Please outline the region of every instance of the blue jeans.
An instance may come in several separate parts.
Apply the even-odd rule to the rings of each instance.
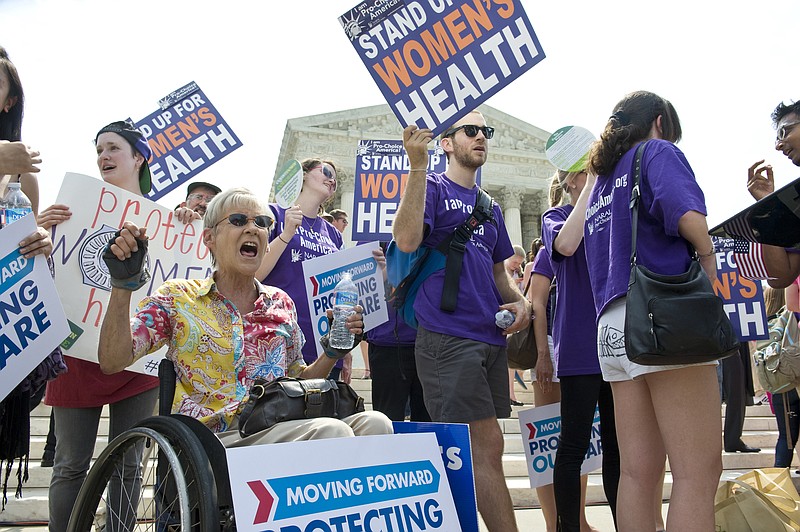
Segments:
[[[49,492],[49,531],[54,532],[65,531],[78,493],[87,474],[95,447],[102,407],[88,408],[71,408],[53,407],[55,419],[56,447],[53,471]],[[142,420],[153,415],[159,390],[155,388],[124,400],[109,405],[110,421],[108,442]],[[135,474],[125,481],[131,490],[139,476]],[[133,469],[137,469],[137,464],[130,464]]]
[[[786,394],[787,398],[786,405],[784,403],[784,394],[772,394],[772,402],[778,426],[778,430],[779,434],[775,449],[775,467],[790,467],[793,459],[793,453],[800,431],[800,397],[795,389]],[[789,416],[789,426],[787,431],[785,419],[784,410],[788,405]],[[787,435],[791,435],[791,448],[787,444]]]

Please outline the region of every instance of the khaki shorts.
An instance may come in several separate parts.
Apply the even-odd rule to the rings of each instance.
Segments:
[[[420,326],[417,333],[415,352],[418,376],[423,388],[425,404],[432,420],[437,422],[466,423],[492,417],[507,418],[511,415],[506,347],[493,345],[468,339],[432,332]]]
[[[716,361],[697,364],[656,366],[638,364],[630,361],[626,354],[624,328],[626,309],[626,298],[622,297],[609,304],[598,319],[598,328],[597,343],[599,360],[603,379],[608,382],[633,380],[646,374],[683,368],[698,365],[717,365]]]

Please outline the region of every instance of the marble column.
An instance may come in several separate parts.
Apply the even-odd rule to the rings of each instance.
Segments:
[[[522,237],[522,228],[520,212],[520,207],[522,195],[522,189],[518,187],[507,187],[501,193],[502,208],[505,221],[506,228],[512,244],[518,244],[525,247]]]

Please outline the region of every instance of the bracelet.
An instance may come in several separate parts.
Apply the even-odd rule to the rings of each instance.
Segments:
[[[281,234],[279,234],[278,237],[281,241],[287,245],[289,245],[290,242],[284,240],[281,236]]]
[[[418,172],[427,172],[427,169],[411,169],[410,168],[409,173]]]

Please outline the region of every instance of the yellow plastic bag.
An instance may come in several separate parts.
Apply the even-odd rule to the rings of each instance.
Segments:
[[[718,489],[715,498],[715,510],[716,532],[794,532],[800,530],[800,497],[792,482],[788,468],[764,468],[751,471],[740,476],[736,480],[723,482]]]

